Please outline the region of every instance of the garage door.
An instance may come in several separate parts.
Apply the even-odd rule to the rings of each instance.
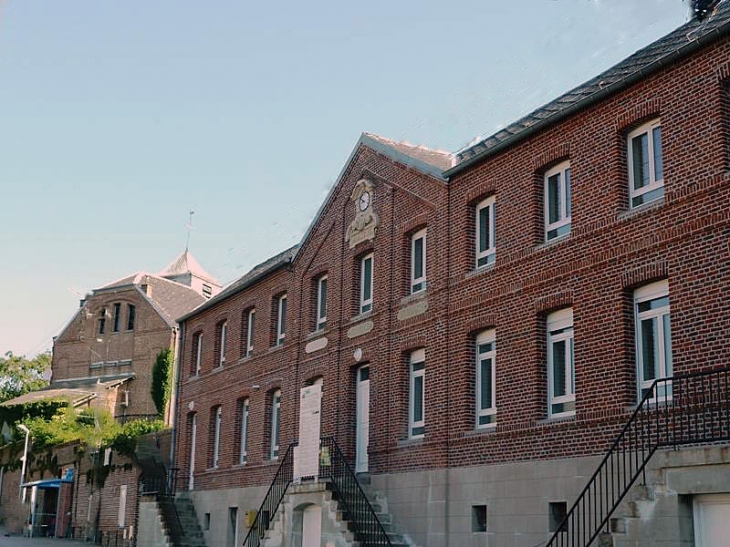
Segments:
[[[730,494],[714,494],[694,496],[694,515],[695,543],[696,547],[724,547],[728,545],[728,537],[730,537]]]

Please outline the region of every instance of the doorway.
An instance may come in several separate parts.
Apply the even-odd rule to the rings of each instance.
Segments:
[[[355,469],[356,473],[366,473],[368,469],[369,420],[370,396],[369,366],[365,365],[357,369],[356,378],[356,462]]]
[[[694,521],[695,543],[696,547],[718,547],[725,544],[730,533],[730,494],[709,494],[694,496]]]
[[[321,547],[321,507],[316,505],[308,505],[303,512],[302,527],[302,547]]]
[[[190,436],[191,440],[189,462],[189,471],[188,490],[194,490],[195,453],[197,438],[197,414],[193,414],[191,417],[191,422],[190,426],[191,434]]]
[[[238,507],[229,507],[226,547],[235,547],[238,543]]]

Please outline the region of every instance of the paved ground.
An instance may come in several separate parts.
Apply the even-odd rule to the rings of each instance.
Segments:
[[[50,538],[28,538],[15,535],[13,536],[7,536],[4,527],[0,527],[0,547],[77,547],[84,546],[88,547],[92,544],[79,541]]]

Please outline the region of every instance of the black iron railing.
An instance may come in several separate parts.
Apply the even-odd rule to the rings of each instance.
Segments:
[[[172,542],[176,546],[182,543],[185,533],[175,502],[175,490],[177,479],[177,469],[168,474],[163,464],[151,457],[144,457],[137,460],[142,469],[141,490],[141,495],[155,496],[161,511],[165,526]]]
[[[333,437],[321,438],[320,449],[320,478],[331,482],[337,500],[344,510],[346,520],[351,523],[356,539],[362,545],[369,547],[382,547],[391,546],[391,542],[371,504],[343,453]]]
[[[264,537],[293,478],[293,460],[294,448],[297,443],[292,443],[287,450],[281,461],[281,463],[252,525],[243,543],[243,547],[258,547]]]
[[[646,464],[658,448],[730,440],[730,368],[719,370],[691,373],[654,381],[644,392],[642,399],[561,524],[547,543],[545,547],[588,547],[603,531],[608,532],[609,519],[636,480],[645,473]]]

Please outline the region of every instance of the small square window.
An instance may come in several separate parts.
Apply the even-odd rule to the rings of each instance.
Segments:
[[[483,532],[487,532],[487,505],[472,505],[472,532],[475,533]]]
[[[564,521],[567,515],[567,502],[563,501],[559,502],[549,502],[549,532],[553,533],[557,531],[563,532],[567,532],[567,525]]]

